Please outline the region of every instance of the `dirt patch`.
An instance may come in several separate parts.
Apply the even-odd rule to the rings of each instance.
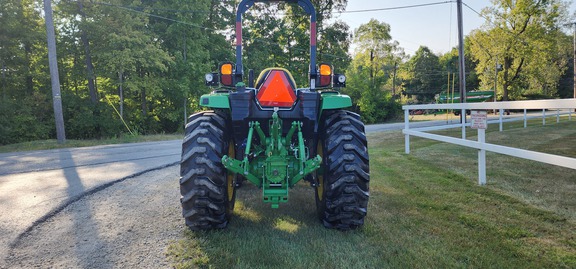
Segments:
[[[85,197],[73,203],[57,214],[36,226],[29,232],[20,238],[11,248],[6,262],[7,268],[110,268],[114,267],[133,268],[170,268],[170,263],[165,254],[169,244],[182,236],[185,230],[179,201],[178,166],[174,166],[155,171],[121,182],[101,191]]]

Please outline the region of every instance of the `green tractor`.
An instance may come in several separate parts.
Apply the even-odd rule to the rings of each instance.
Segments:
[[[310,15],[310,66],[308,87],[298,89],[290,72],[282,68],[265,68],[255,80],[252,69],[245,84],[242,61],[242,14],[257,2],[278,2],[270,0],[243,0],[238,6],[236,24],[236,63],[228,62],[221,64],[218,72],[205,75],[206,85],[217,88],[212,93],[201,96],[200,105],[211,110],[197,113],[189,117],[183,141],[180,175],[181,203],[186,224],[191,230],[202,230],[222,228],[227,226],[234,205],[237,188],[246,180],[262,189],[264,203],[269,203],[273,209],[288,201],[289,189],[303,179],[315,189],[316,205],[319,217],[325,227],[343,230],[354,229],[364,224],[369,196],[369,160],[364,125],[357,114],[344,110],[352,105],[350,97],[339,93],[336,89],[346,86],[346,77],[341,74],[335,74],[330,64],[316,64],[316,12],[310,0],[283,0],[287,2],[297,4]]]

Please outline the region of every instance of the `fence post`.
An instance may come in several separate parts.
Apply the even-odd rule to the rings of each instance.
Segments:
[[[527,109],[524,109],[524,128],[527,128]]]
[[[560,121],[560,111],[561,110],[557,109],[557,116],[556,114],[557,123],[561,122]]]
[[[466,139],[466,110],[464,109],[461,110],[461,114],[462,134],[462,139]]]
[[[410,153],[410,136],[409,134],[405,134],[405,153],[408,154]],[[409,108],[408,108],[404,110],[405,124],[405,130],[409,130]]]
[[[478,168],[479,180],[478,184],[481,185],[485,185],[486,183],[486,150],[484,149],[485,139],[485,129],[478,129],[478,141],[481,145],[481,149],[478,150]]]
[[[499,109],[499,131],[502,132],[503,130],[503,109],[501,109],[503,108]]]
[[[542,124],[545,125],[546,123],[546,118],[545,120],[546,114],[545,109],[543,109],[542,112]]]

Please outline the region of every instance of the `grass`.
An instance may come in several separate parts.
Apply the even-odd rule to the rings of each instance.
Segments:
[[[302,182],[292,190],[289,203],[276,210],[261,202],[261,191],[247,183],[238,191],[237,204],[228,228],[223,230],[199,232],[183,231],[183,238],[170,246],[168,253],[176,268],[576,268],[576,200],[576,171],[499,155],[488,155],[488,185],[483,187],[477,185],[476,151],[424,139],[412,138],[412,155],[404,154],[403,135],[398,131],[369,134],[369,143],[371,178],[369,207],[365,225],[358,230],[343,232],[325,229],[317,219],[312,188]],[[551,152],[559,151],[564,156],[576,157],[576,121],[541,127],[533,124],[527,129],[515,127],[517,123],[505,124],[505,132],[500,133],[491,126],[486,138],[489,142]],[[460,135],[459,130],[444,131],[455,136]]]
[[[124,135],[116,138],[92,140],[73,140],[67,139],[65,144],[58,144],[57,140],[50,140],[32,141],[7,145],[0,146],[0,153],[24,151],[54,149],[76,147],[84,147],[101,145],[129,143],[158,141],[182,139],[182,134],[159,134],[157,135]]]

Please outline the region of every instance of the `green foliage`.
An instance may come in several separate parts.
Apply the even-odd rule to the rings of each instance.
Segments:
[[[105,103],[92,104],[88,97],[81,98],[74,94],[65,94],[63,97],[63,107],[66,131],[67,137],[71,139],[98,139],[115,136],[123,131],[124,127],[112,108]]]
[[[523,94],[529,94],[538,93],[550,96],[556,96],[558,81],[566,69],[569,44],[562,44],[564,34],[561,31],[561,26],[564,22],[567,12],[567,3],[560,0],[543,1],[529,0],[510,1],[506,0],[493,0],[494,6],[483,10],[483,14],[490,19],[482,30],[476,30],[470,36],[473,55],[478,62],[476,69],[484,85],[489,84],[494,80],[494,67],[497,62],[503,65],[503,69],[498,75],[499,93],[503,100],[514,99],[521,99]]]
[[[368,23],[362,25],[355,30],[354,41],[357,46],[356,54],[347,72],[348,79],[347,87],[342,91],[351,96],[354,103],[353,110],[362,114],[363,120],[367,123],[376,123],[396,118],[400,114],[401,108],[392,93],[395,89],[394,80],[395,70],[404,56],[403,51],[398,48],[397,42],[393,41],[390,35],[390,25],[373,19]]]
[[[121,0],[113,0],[106,3],[86,1],[79,2],[61,1],[54,4],[58,54],[66,131],[69,138],[97,138],[117,136],[127,130],[112,106],[119,110],[130,129],[142,134],[150,133],[175,132],[182,129],[186,113],[193,113],[197,106],[197,97],[209,90],[203,84],[204,73],[211,71],[216,64],[232,55],[225,33],[233,26],[232,8],[235,3],[206,0],[183,1],[179,0],[136,2]],[[8,0],[0,2],[0,67],[2,71],[0,85],[3,110],[7,110],[8,119],[2,118],[2,143],[8,143],[47,138],[53,136],[52,104],[48,101],[33,104],[43,115],[30,108],[30,100],[47,94],[51,91],[45,45],[44,23],[36,2]],[[87,68],[89,57],[92,62],[92,69]],[[174,10],[187,10],[190,12],[174,12]]]
[[[256,3],[244,16],[244,44],[243,61],[246,69],[255,69],[256,75],[262,70],[269,67],[282,67],[290,70],[299,87],[308,87],[308,79],[310,52],[310,18],[301,7],[295,4],[272,4]],[[318,35],[317,52],[317,59],[318,63],[325,62],[333,64],[336,70],[345,70],[351,61],[347,52],[350,45],[349,27],[341,21],[329,22],[332,17],[333,10],[344,10],[348,0],[313,0],[317,15],[317,31]],[[278,16],[277,13],[286,13],[286,16]]]
[[[402,77],[405,82],[406,92],[411,95],[417,95],[418,99],[423,102],[430,102],[434,100],[434,96],[443,91],[442,84],[445,77],[438,56],[431,52],[429,48],[422,46],[416,51],[414,56],[404,65]]]
[[[53,113],[50,108],[51,101],[46,96],[36,93],[31,96],[27,96],[17,101],[13,100],[0,101],[0,127],[0,145],[4,145],[22,141],[48,139],[55,134]]]
[[[392,95],[390,90],[386,90],[380,89],[385,85],[381,82],[375,86],[374,86],[369,78],[371,69],[362,67],[355,59],[347,72],[348,82],[347,88],[342,89],[343,93],[348,95],[352,98],[353,104],[353,111],[361,114],[365,123],[378,123],[397,118],[401,113],[401,106]],[[375,81],[382,81],[382,79],[378,79]]]
[[[2,98],[20,98],[31,95],[45,86],[50,84],[48,79],[47,64],[44,23],[40,14],[39,10],[35,8],[35,1],[27,0],[2,0],[0,4],[0,66],[2,83],[0,85],[2,88]]]
[[[453,48],[450,52],[444,54],[439,57],[439,61],[442,71],[443,79],[442,76],[439,80],[448,82],[448,75],[450,75],[450,85],[442,86],[442,91],[446,91],[447,89],[451,89],[452,85],[454,85],[454,91],[458,93],[460,90],[460,86],[458,82],[459,74],[459,53],[457,48]],[[469,91],[477,90],[481,90],[480,85],[480,81],[477,73],[475,69],[478,62],[475,61],[470,49],[470,42],[469,38],[465,38],[465,52],[466,90]],[[455,83],[451,83],[454,77]]]

